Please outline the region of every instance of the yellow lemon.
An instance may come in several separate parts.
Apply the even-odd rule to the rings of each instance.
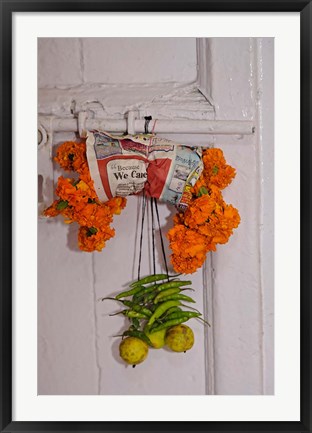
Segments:
[[[165,345],[165,341],[166,329],[165,329],[152,333],[150,333],[146,332],[146,334],[150,340],[154,348],[158,349],[163,347]]]
[[[172,350],[176,352],[184,352],[192,348],[194,341],[194,335],[192,329],[185,325],[181,324],[172,327],[168,329],[166,334],[165,341],[166,345]]]
[[[142,340],[138,338],[134,337],[127,337],[120,342],[119,349],[120,355],[123,360],[129,364],[134,365],[141,363],[145,360],[148,354],[148,345]]]

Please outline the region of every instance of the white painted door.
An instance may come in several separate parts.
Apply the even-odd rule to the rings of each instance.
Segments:
[[[260,163],[265,162],[266,179],[272,179],[272,166],[259,150],[261,138],[258,133],[252,137],[192,135],[170,135],[170,139],[186,144],[221,146],[229,163],[237,169],[236,179],[225,192],[225,199],[239,209],[243,222],[227,244],[209,257],[204,268],[192,276],[196,306],[213,326],[207,329],[197,320],[190,322],[195,334],[195,346],[184,355],[163,350],[151,350],[146,361],[134,369],[124,364],[118,356],[119,339],[114,336],[124,329],[125,321],[121,316],[108,316],[118,308],[113,301],[100,302],[100,297],[113,295],[137,276],[141,198],[130,197],[126,208],[113,222],[117,233],[101,253],[81,253],[77,247],[77,228],[65,226],[61,220],[39,221],[38,264],[38,394],[96,394],[191,395],[215,393],[222,394],[259,394],[272,392],[272,320],[273,300],[272,273],[266,273],[267,285],[263,287],[259,230],[263,209],[259,200],[261,180]],[[259,128],[259,85],[266,96],[272,81],[272,40],[234,39],[197,40],[192,38],[171,39],[167,38],[123,39],[39,39],[39,113],[45,115],[69,116],[82,110],[98,117],[117,119],[134,108],[140,117],[151,114],[155,118],[253,120]],[[142,274],[151,273],[150,213],[144,239]],[[175,210],[166,204],[160,204],[161,223],[164,234],[169,229]],[[71,133],[54,133],[53,145],[74,137]],[[264,241],[270,244],[270,232],[264,231]],[[70,58],[68,68],[64,68],[63,58]],[[54,185],[60,172],[54,167]],[[47,194],[52,178],[43,186]],[[158,269],[163,269],[163,262],[159,256]],[[261,127],[270,128],[264,120]],[[39,171],[48,171],[39,164]],[[272,99],[265,103],[272,107]]]

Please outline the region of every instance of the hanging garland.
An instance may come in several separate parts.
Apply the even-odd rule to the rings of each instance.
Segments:
[[[235,228],[237,228],[240,222],[240,217],[237,209],[232,206],[225,203],[221,191],[223,189],[230,184],[235,176],[235,170],[226,163],[222,150],[215,148],[211,148],[203,151],[203,158],[204,169],[199,179],[196,183],[194,187],[190,189],[190,204],[186,211],[178,213],[174,218],[174,226],[167,234],[172,252],[171,259],[172,264],[175,271],[186,274],[192,273],[202,266],[206,258],[207,252],[216,250],[216,244],[223,244],[227,243]]]
[[[221,149],[209,148],[202,151],[203,171],[194,186],[187,184],[183,193],[187,197],[188,205],[187,209],[178,213],[173,219],[174,225],[167,234],[172,252],[171,257],[172,266],[176,272],[187,274],[193,273],[202,266],[208,252],[216,250],[216,245],[228,242],[229,238],[240,223],[240,217],[238,211],[231,205],[226,204],[220,191],[230,184],[235,176],[235,170],[227,164]],[[85,252],[100,251],[105,247],[107,241],[116,234],[111,225],[114,215],[119,215],[126,204],[126,197],[112,197],[105,202],[100,201],[94,187],[94,182],[90,175],[85,142],[79,142],[67,141],[58,147],[55,160],[63,170],[77,173],[79,178],[69,178],[59,177],[56,189],[56,194],[59,198],[43,212],[46,217],[54,217],[58,215],[63,215],[67,224],[77,222],[80,226],[78,236],[78,247]]]
[[[114,215],[119,215],[121,211],[126,205],[126,198],[122,197],[116,197],[111,199],[104,203],[99,201],[90,174],[86,154],[86,144],[83,142],[74,142],[71,141],[62,143],[58,148],[55,160],[63,170],[75,172],[79,174],[79,179],[59,177],[55,193],[60,198],[54,201],[53,204],[44,211],[44,215],[48,217],[54,217],[61,214],[66,218],[65,223],[70,224],[76,221],[80,226],[78,236],[78,245],[81,250],[87,252],[100,251],[105,247],[106,241],[113,237],[115,233],[114,229],[110,227]]]
[[[101,251],[115,232],[111,225],[114,215],[119,215],[126,204],[126,197],[116,196],[120,191],[126,195],[143,191],[140,251],[137,281],[131,283],[129,289],[118,294],[113,298],[101,298],[118,301],[124,309],[113,314],[122,314],[130,320],[130,326],[120,335],[122,339],[119,346],[120,356],[128,364],[134,366],[143,362],[146,358],[150,348],[159,349],[165,346],[176,352],[185,352],[191,349],[194,343],[194,332],[184,323],[194,318],[209,326],[197,309],[188,304],[196,302],[184,291],[192,291],[191,281],[178,278],[179,274],[191,274],[203,265],[207,252],[216,250],[216,245],[226,243],[240,222],[239,212],[233,206],[225,203],[221,191],[230,184],[235,176],[235,170],[226,163],[222,150],[213,148],[192,150],[178,145],[176,154],[170,140],[154,139],[154,135],[115,137],[105,133],[90,134],[93,140],[87,151],[89,143],[68,141],[58,147],[55,160],[63,170],[75,173],[74,178],[59,176],[56,189],[57,199],[43,212],[46,217],[64,216],[66,224],[79,223],[78,244],[80,250],[88,252]],[[171,263],[178,275],[169,276],[158,211],[157,200],[162,196],[177,207],[178,212],[173,219],[173,226],[167,234],[171,251]],[[146,196],[150,196],[152,223],[153,267],[154,274],[140,278],[140,271]],[[157,219],[166,273],[156,275],[154,209]],[[175,163],[169,185],[167,181],[173,156]],[[118,170],[109,173],[109,163]],[[134,180],[128,182],[129,174]]]

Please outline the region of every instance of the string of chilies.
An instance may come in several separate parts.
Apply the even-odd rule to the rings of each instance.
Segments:
[[[156,275],[156,268],[155,245],[155,237],[154,210],[155,208],[156,218],[157,220],[159,233],[162,252],[164,264],[168,281],[169,281],[169,274],[167,261],[166,256],[164,243],[160,221],[158,206],[156,198],[150,198],[151,217],[152,227],[151,233],[152,235],[152,248],[153,270],[153,274]],[[141,218],[141,229],[139,247],[138,272],[138,280],[140,280],[140,274],[142,258],[143,240],[144,226],[145,220],[145,216],[147,209],[147,198],[144,191],[142,195]]]
[[[138,271],[138,280],[140,280],[140,271],[141,267],[142,249],[143,242],[144,224],[145,217],[146,201],[146,197],[144,192],[143,191],[142,200],[142,205],[141,224],[141,230],[140,239],[139,252]]]
[[[118,301],[126,308],[111,315],[122,314],[128,318],[131,324],[121,335],[122,339],[120,346],[120,356],[129,364],[135,365],[144,361],[148,353],[149,347],[157,349],[167,345],[176,352],[185,352],[193,346],[194,340],[193,331],[183,323],[195,318],[209,325],[202,317],[201,312],[185,304],[196,303],[194,299],[183,293],[192,289],[190,280],[181,280],[178,275],[170,275],[164,273],[151,275],[131,283],[129,289],[118,294],[114,297],[104,298],[102,300],[108,299]]]
[[[165,267],[168,281],[169,281],[169,275],[167,262],[165,250],[164,244],[161,227],[160,223],[160,219],[159,214],[157,200],[156,198],[152,199],[153,200],[154,200],[155,207],[157,219],[159,231],[161,244],[162,251],[164,262]]]
[[[150,201],[151,211],[152,230],[152,249],[153,267],[153,273],[155,276],[156,272],[156,267],[155,248],[155,232],[154,217],[153,200],[151,197]]]

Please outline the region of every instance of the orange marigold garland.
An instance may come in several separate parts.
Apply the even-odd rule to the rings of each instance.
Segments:
[[[211,148],[203,151],[203,158],[204,170],[194,186],[188,193],[190,200],[189,206],[186,211],[176,214],[173,220],[174,226],[167,234],[172,252],[171,259],[174,270],[179,273],[189,274],[194,272],[203,265],[207,252],[216,250],[216,244],[225,244],[241,221],[238,211],[231,205],[226,204],[220,191],[230,184],[235,176],[235,169],[226,163],[222,150]],[[78,236],[78,244],[80,249],[87,252],[100,251],[105,247],[106,241],[115,236],[115,230],[109,226],[113,220],[113,215],[119,215],[126,204],[126,199],[122,197],[115,197],[104,203],[100,202],[94,189],[93,181],[90,175],[86,153],[86,144],[69,141],[64,143],[59,146],[55,160],[63,170],[76,172],[80,175],[77,180],[60,176],[57,183],[56,194],[60,198],[44,211],[46,217],[54,217],[60,214],[64,216],[67,223],[77,222],[80,226]]]
[[[205,260],[207,252],[216,250],[216,244],[225,244],[233,233],[233,229],[238,227],[240,220],[239,212],[232,205],[228,205],[224,202],[221,190],[230,184],[235,175],[235,169],[226,164],[222,150],[213,148],[204,151],[203,156],[204,170],[200,177],[191,191],[192,195],[191,201],[189,206],[185,212],[177,214],[174,218],[174,226],[167,234],[172,252],[171,259],[173,267],[176,272],[187,274],[192,273],[202,266]]]
[[[86,154],[86,146],[84,142],[79,143],[70,141],[62,144],[58,147],[57,154],[54,160],[66,171],[73,171],[79,174],[79,179],[59,177],[56,190],[56,193],[59,199],[54,201],[53,204],[44,211],[44,215],[48,217],[54,217],[60,214],[66,218],[65,222],[69,224],[76,221],[80,226],[78,237],[78,244],[80,249],[88,252],[97,251],[101,251],[105,246],[106,241],[113,237],[115,233],[114,229],[110,227],[114,214],[120,214],[126,203],[126,199],[122,197],[115,197],[105,203],[100,202],[94,189],[93,182],[90,175]]]

